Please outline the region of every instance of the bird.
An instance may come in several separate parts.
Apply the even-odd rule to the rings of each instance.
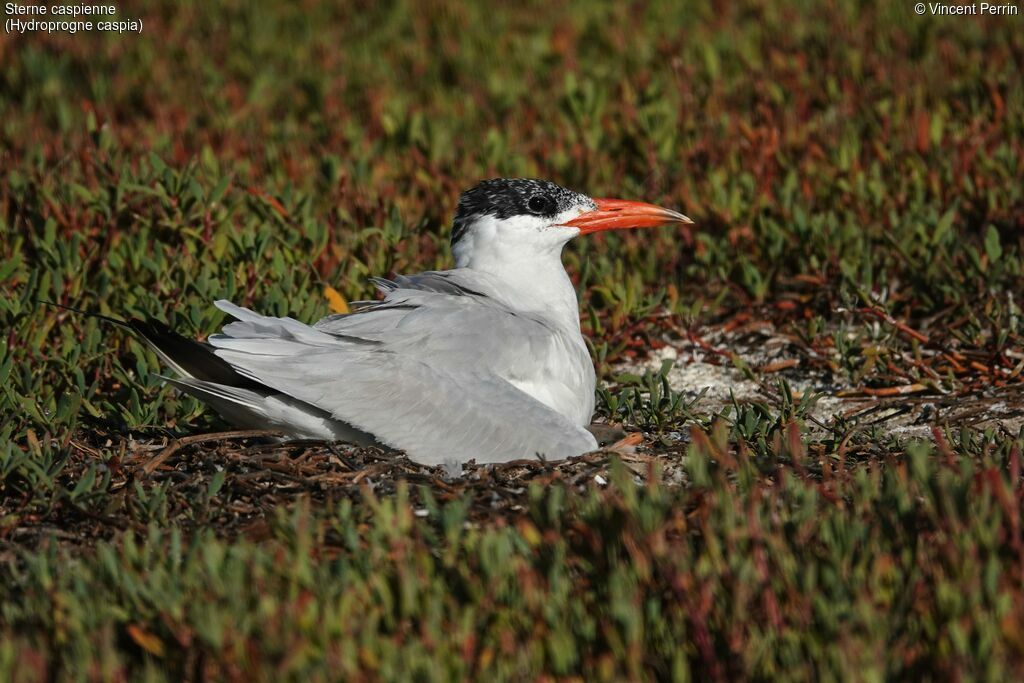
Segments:
[[[644,202],[591,197],[544,179],[498,178],[483,180],[460,196],[449,240],[455,268],[372,280],[382,298],[354,303],[350,313],[329,315],[310,325],[289,317],[266,316],[222,299],[213,304],[234,319],[204,342],[188,339],[156,321],[132,320],[127,323],[177,376],[163,378],[213,408],[228,422],[240,427],[276,430],[286,438],[337,441],[402,450],[410,460],[424,465],[479,464],[534,458],[556,461],[596,450],[599,444],[588,428],[595,409],[596,372],[581,330],[577,294],[562,262],[563,247],[573,238],[606,230],[693,224],[684,214]]]

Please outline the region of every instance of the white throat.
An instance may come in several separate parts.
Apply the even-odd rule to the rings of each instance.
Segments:
[[[579,330],[579,316],[577,294],[561,262],[561,253],[566,243],[579,232],[575,229],[535,225],[526,220],[513,219],[499,220],[489,215],[478,218],[473,226],[452,249],[457,268],[465,268],[488,275],[497,280],[507,304],[518,310],[540,314],[568,329]]]

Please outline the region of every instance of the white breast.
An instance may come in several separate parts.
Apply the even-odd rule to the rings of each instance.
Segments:
[[[505,379],[522,391],[581,426],[589,425],[594,410],[595,398],[594,394],[596,379],[592,363],[581,336],[576,332],[577,340],[571,339],[568,333],[559,334],[553,341],[550,351],[542,358],[535,358],[528,374],[506,376]]]

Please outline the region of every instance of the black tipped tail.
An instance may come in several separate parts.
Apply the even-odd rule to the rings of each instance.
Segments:
[[[239,374],[231,365],[215,354],[210,345],[184,337],[162,323],[151,320],[132,319],[126,322],[128,327],[150,344],[165,362],[185,377],[228,386],[256,390],[265,390],[265,387]]]
[[[132,331],[148,344],[166,364],[183,377],[232,387],[265,391],[267,388],[239,374],[225,361],[216,355],[210,345],[187,338],[177,333],[163,323],[153,320],[130,319],[123,320],[57,303],[43,301],[42,303],[78,314],[96,318]]]

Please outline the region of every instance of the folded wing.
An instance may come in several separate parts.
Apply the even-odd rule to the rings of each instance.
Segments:
[[[290,318],[265,317],[222,300],[216,306],[238,319],[209,340],[219,356],[244,376],[319,409],[393,447],[405,450],[414,461],[432,464],[455,461],[497,462],[540,456],[558,460],[595,449],[598,445],[589,431],[515,387],[507,378],[530,368],[533,358],[546,356],[552,344],[565,343],[541,321],[513,315],[491,301],[442,278],[421,283],[384,281],[380,286],[388,293],[384,301],[365,304],[358,314],[325,318],[313,328]]]

